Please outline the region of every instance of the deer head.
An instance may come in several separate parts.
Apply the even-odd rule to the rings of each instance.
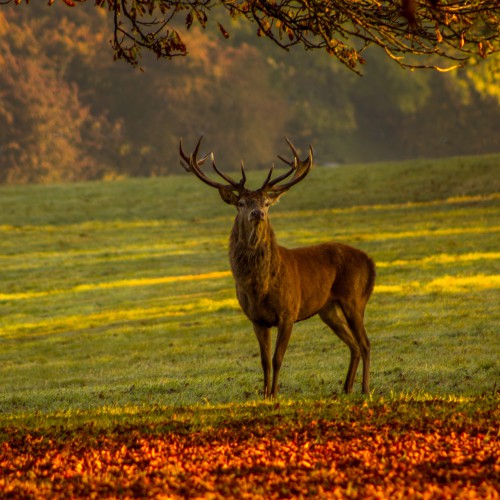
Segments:
[[[267,214],[270,206],[277,202],[279,198],[293,186],[305,178],[312,166],[313,158],[312,148],[310,146],[308,157],[304,160],[300,160],[297,151],[289,139],[285,138],[293,154],[293,160],[289,161],[282,157],[277,156],[290,167],[284,174],[272,179],[274,164],[271,168],[261,187],[255,190],[251,190],[245,187],[246,177],[243,162],[241,162],[241,180],[237,182],[218,168],[215,162],[213,152],[198,160],[197,157],[202,138],[201,136],[193,153],[187,156],[182,149],[182,140],[180,141],[179,150],[182,159],[181,164],[185,170],[194,174],[203,182],[218,189],[220,196],[226,203],[236,206],[242,220],[251,224],[256,224],[267,221]],[[202,167],[210,155],[213,170],[223,179],[225,183],[216,182],[210,178],[203,172]]]

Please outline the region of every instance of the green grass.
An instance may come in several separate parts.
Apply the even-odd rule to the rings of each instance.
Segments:
[[[220,201],[217,192],[185,174],[175,177],[73,185],[0,187],[0,422],[42,422],[48,414],[91,420],[97,415],[144,414],[210,406],[224,409],[233,404],[252,409],[259,408],[262,379],[257,343],[250,324],[237,307],[227,256],[227,242],[234,210]],[[366,250],[378,264],[377,287],[367,309],[366,325],[372,344],[372,398],[390,398],[397,394],[461,398],[493,393],[500,384],[499,354],[500,252],[498,235],[500,227],[500,154],[483,157],[315,169],[303,183],[288,193],[270,215],[279,241],[288,247],[336,239]],[[281,375],[281,401],[355,401],[358,396],[340,397],[349,357],[347,348],[316,318],[295,326]],[[256,187],[264,172],[250,175],[250,183]],[[360,391],[359,377],[354,390]]]

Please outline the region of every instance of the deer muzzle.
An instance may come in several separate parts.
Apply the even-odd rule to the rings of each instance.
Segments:
[[[249,220],[255,222],[260,222],[265,220],[265,214],[263,210],[257,209],[255,209],[250,212]]]

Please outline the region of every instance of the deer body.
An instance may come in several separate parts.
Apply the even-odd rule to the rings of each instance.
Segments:
[[[230,252],[230,259],[238,300],[242,309],[250,321],[270,327],[277,327],[282,320],[289,319],[294,323],[305,320],[317,314],[330,301],[344,301],[346,297],[342,292],[356,287],[356,278],[368,293],[371,267],[364,252],[340,243],[327,243],[320,245],[294,249],[287,249],[277,245],[275,249],[269,246],[266,250],[270,259],[272,251],[277,251],[282,262],[287,262],[284,266],[271,267],[272,277],[264,283],[248,274],[248,263],[241,259],[241,248],[236,251],[231,247]],[[346,260],[359,265],[362,269],[366,265],[367,276],[355,276],[338,273],[337,269],[344,264]],[[253,261],[254,270],[261,263]],[[357,254],[355,260],[351,257],[353,253]]]
[[[259,343],[264,379],[264,395],[273,397],[277,395],[279,375],[283,359],[294,324],[317,314],[349,347],[351,355],[350,363],[344,386],[345,393],[351,392],[359,361],[363,359],[363,393],[369,393],[370,344],[363,323],[364,311],[374,286],[375,268],[373,261],[362,251],[340,243],[329,243],[293,249],[288,249],[278,244],[268,218],[268,210],[289,188],[306,176],[312,164],[312,150],[306,162],[299,162],[295,149],[290,143],[295,159],[288,173],[270,182],[272,170],[261,188],[253,191],[244,188],[245,176],[237,183],[219,171],[213,162],[214,170],[231,184],[224,185],[211,181],[199,168],[206,159],[196,160],[199,142],[195,153],[188,158],[181,150],[181,156],[190,168],[200,179],[218,189],[223,200],[237,207],[237,213],[230,238],[229,255],[232,272],[235,280],[237,298],[243,311],[251,322]],[[277,327],[278,332],[274,354],[272,358],[271,327]],[[293,173],[293,179],[284,185],[276,184]]]

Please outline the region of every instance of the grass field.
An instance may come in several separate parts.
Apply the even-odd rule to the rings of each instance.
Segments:
[[[227,243],[233,216],[232,208],[222,203],[216,192],[186,174],[167,178],[50,186],[0,187],[0,426],[4,429],[32,429],[54,435],[53,425],[112,427],[124,422],[166,426],[166,421],[188,421],[205,431],[220,422],[247,420],[258,414],[275,415],[276,405],[261,403],[262,377],[257,343],[250,324],[238,309],[227,257]],[[270,214],[280,244],[292,247],[336,239],[363,249],[377,262],[377,285],[367,309],[366,325],[372,346],[372,393],[366,402],[357,395],[347,397],[340,395],[349,360],[348,348],[315,317],[295,326],[281,373],[280,406],[294,423],[303,408],[311,422],[317,408],[328,407],[328,418],[341,418],[367,404],[377,408],[389,401],[446,402],[461,405],[461,414],[473,413],[476,404],[492,404],[500,386],[500,245],[500,154],[485,157],[313,169],[308,179],[288,193]],[[248,182],[256,186],[263,175],[257,172]],[[359,373],[354,390],[360,394]]]

